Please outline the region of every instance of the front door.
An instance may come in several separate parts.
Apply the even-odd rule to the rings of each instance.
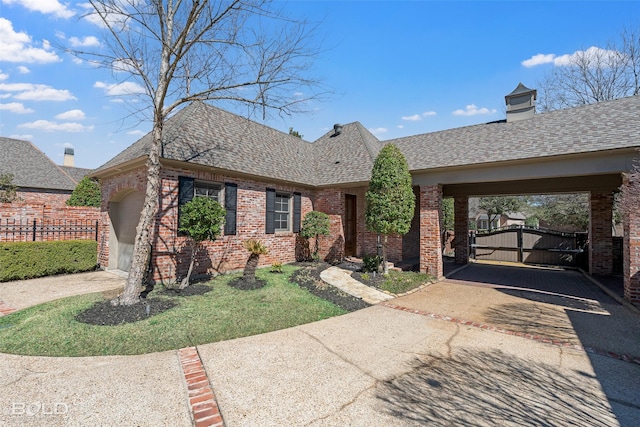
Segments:
[[[356,196],[347,194],[345,196],[345,222],[344,227],[345,249],[345,256],[356,256],[356,225],[357,223]]]

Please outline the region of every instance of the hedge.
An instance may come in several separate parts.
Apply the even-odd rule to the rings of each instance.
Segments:
[[[94,270],[97,265],[97,242],[86,240],[72,240],[68,241],[22,242],[0,243],[0,281],[20,280],[59,274],[80,272]]]

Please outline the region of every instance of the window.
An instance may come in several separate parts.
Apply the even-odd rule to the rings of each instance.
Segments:
[[[180,212],[183,205],[191,200],[195,197],[209,197],[222,204],[223,202],[226,210],[226,218],[224,231],[226,235],[236,235],[237,193],[237,185],[233,183],[225,183],[224,190],[224,194],[222,194],[222,185],[211,182],[201,181],[197,181],[193,178],[187,177],[179,177],[178,212],[178,220],[179,222]]]
[[[294,234],[300,232],[301,214],[301,193],[295,191],[294,194],[277,192],[272,188],[266,188],[266,216],[265,220],[266,226],[266,234],[273,234],[277,231],[292,231]]]
[[[194,190],[194,197],[207,197],[211,198],[216,201],[219,201],[221,186],[217,184],[199,181],[195,181]]]
[[[275,206],[275,213],[274,218],[276,231],[289,231],[290,200],[290,195],[280,193],[276,193]]]

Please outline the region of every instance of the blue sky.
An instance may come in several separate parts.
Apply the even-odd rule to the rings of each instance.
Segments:
[[[360,122],[382,140],[486,122],[504,118],[504,96],[521,82],[532,88],[568,55],[594,46],[604,48],[607,42],[616,39],[623,27],[640,28],[640,1],[546,2],[504,1],[500,2],[368,1],[297,1],[282,5],[294,15],[321,22],[319,30],[326,50],[316,59],[313,71],[335,93],[327,100],[309,105],[310,112],[289,117],[270,119],[267,124],[286,133],[291,126],[303,135],[305,140],[313,141],[331,129],[334,123]],[[54,0],[0,0],[0,136],[30,140],[57,163],[61,164],[65,146],[74,147],[77,167],[96,168],[150,131],[151,124],[125,120],[128,112],[122,107],[127,97],[117,93],[115,76],[106,70],[94,68],[54,48],[58,43],[75,44],[96,42],[97,27],[79,18],[86,3]]]

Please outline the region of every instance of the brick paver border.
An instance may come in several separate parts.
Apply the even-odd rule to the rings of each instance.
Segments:
[[[420,315],[432,318],[451,322],[486,330],[520,337],[543,343],[590,353],[640,365],[640,357],[634,357],[629,355],[612,352],[592,347],[583,346],[564,341],[527,333],[500,328],[495,326],[434,313],[402,306],[394,304],[390,302],[384,302],[379,305],[390,308]]]
[[[225,427],[224,421],[220,413],[214,393],[196,347],[189,347],[178,350],[179,359],[181,364],[188,392],[189,403],[195,427]]]
[[[5,302],[0,300],[0,315],[8,315],[18,310],[10,306],[6,303]]]

